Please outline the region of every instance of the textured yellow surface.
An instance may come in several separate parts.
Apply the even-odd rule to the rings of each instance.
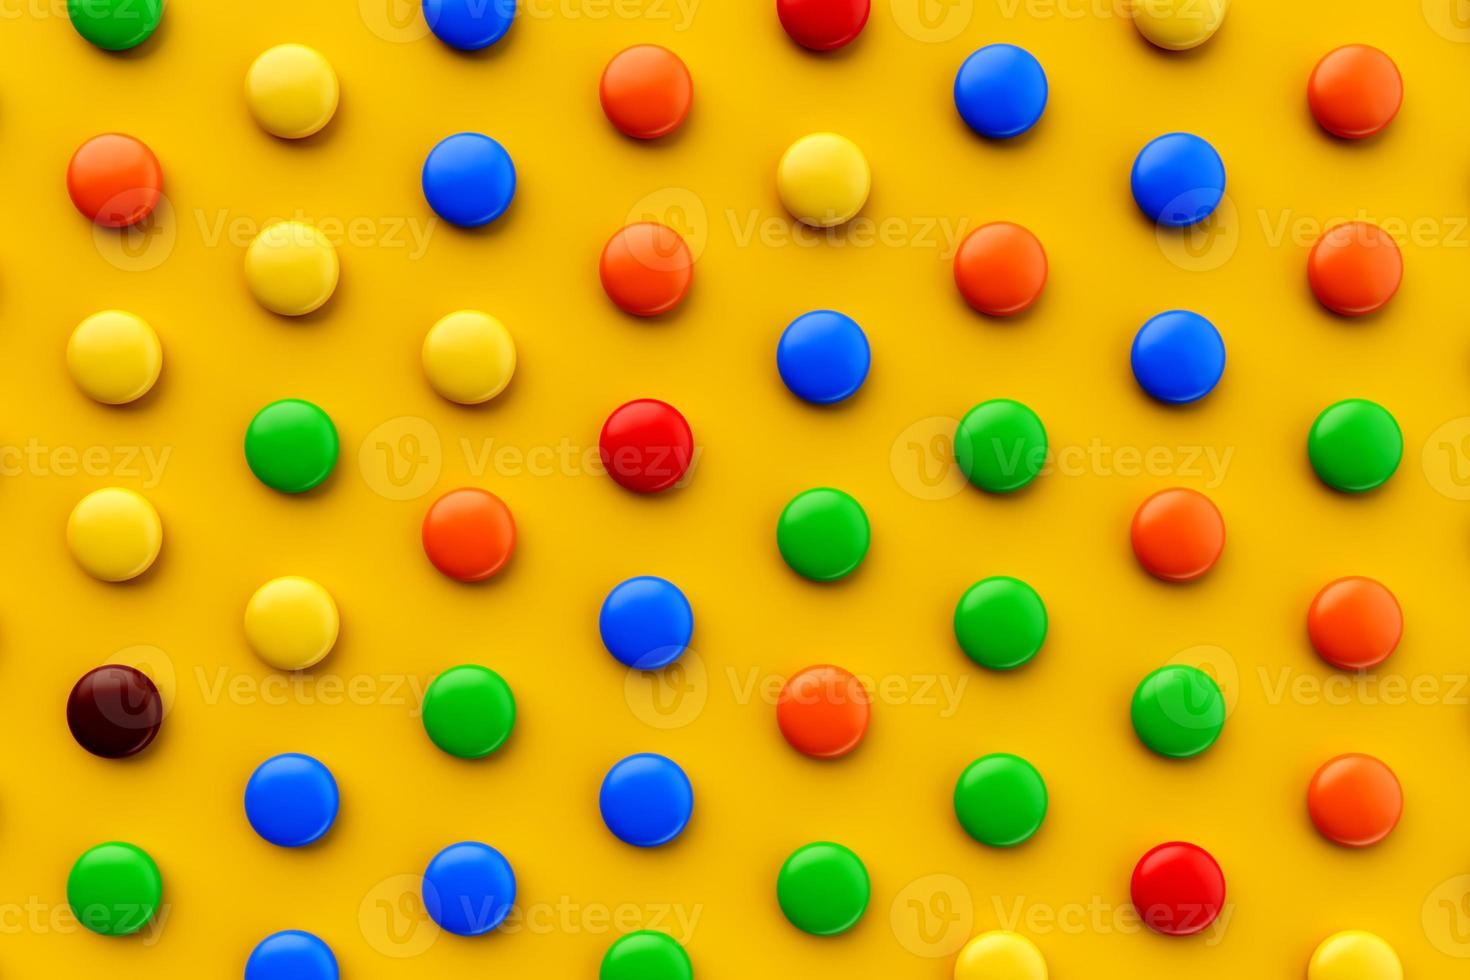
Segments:
[[[1179,56],[1151,48],[1106,0],[879,0],[859,42],[828,58],[794,48],[765,1],[529,0],[505,42],[476,57],[443,48],[404,2],[171,2],[156,38],[130,55],[104,55],[74,35],[57,0],[0,0],[0,157],[10,221],[0,241],[0,529],[0,677],[8,751],[0,759],[0,966],[6,976],[228,977],[269,931],[308,928],[332,943],[348,977],[589,977],[621,928],[664,927],[686,942],[700,977],[945,977],[969,934],[1013,928],[1038,944],[1057,979],[1299,977],[1322,938],[1355,927],[1388,939],[1415,979],[1461,976],[1470,950],[1470,702],[1464,609],[1470,565],[1470,344],[1464,298],[1470,239],[1469,11],[1449,0],[1238,2],[1211,43]],[[1210,235],[1159,237],[1130,201],[1127,170],[1144,141],[1179,128],[1210,138],[1227,161],[1230,200]],[[95,231],[69,205],[62,174],[76,144],[111,129],[138,135],[163,161],[169,202],[146,237]],[[1003,500],[967,490],[942,461],[953,420],[983,398],[1023,399],[1045,419],[1057,458],[1031,490]],[[1361,216],[1384,223],[1405,245],[1404,289],[1382,316],[1349,324],[1319,310],[1305,285],[1305,251],[1327,222]],[[595,436],[610,409],[636,396],[663,397],[687,413],[701,451],[691,484],[658,500],[632,497],[595,472]],[[697,652],[663,679],[629,678],[599,646],[595,613],[610,586],[640,572],[677,580],[695,604]],[[1217,747],[1185,765],[1151,757],[1130,732],[1127,703],[1138,678],[1176,656],[1212,663],[1234,707]],[[62,707],[84,670],[117,659],[145,664],[172,694],[160,740],[130,763],[89,758],[68,737]],[[465,941],[425,925],[413,879],[441,846],[470,837],[493,843],[515,863],[520,911],[506,933]],[[1179,941],[1140,931],[1127,906],[1128,873],[1147,847],[1177,837],[1207,846],[1226,868],[1230,908],[1214,932]],[[1378,44],[1397,58],[1408,86],[1404,111],[1382,139],[1346,146],[1320,134],[1305,108],[1305,80],[1320,54],[1353,40]],[[1345,573],[1379,577],[1401,598],[1408,628],[1395,658],[1364,679],[1328,673],[1306,645],[1304,611],[1319,586]],[[66,871],[85,847],[113,838],[143,845],[164,874],[167,908],[150,934],[117,941],[78,931],[63,907]],[[651,215],[683,229],[699,257],[691,296],[673,316],[638,323],[610,307],[595,275],[599,249],[620,224]],[[771,701],[786,674],[828,660],[870,679],[877,703],[868,742],[837,765],[802,760],[780,741]],[[1038,306],[1013,323],[977,318],[953,289],[948,252],[969,227],[1000,218],[1027,224],[1048,247],[1053,277]],[[1355,499],[1326,492],[1307,468],[1304,434],[1319,409],[1348,395],[1378,399],[1399,417],[1408,445],[1399,475],[1381,492]],[[1200,406],[1175,412],[1147,401],[1128,374],[1127,345],[1147,316],[1180,306],[1216,321],[1230,351],[1224,384]],[[1224,560],[1199,584],[1170,588],[1140,573],[1126,546],[1131,511],[1150,492],[1177,483],[1210,493],[1229,525]],[[1305,783],[1322,760],[1348,750],[1382,756],[1404,781],[1404,822],[1383,846],[1351,853],[1321,842],[1305,817]],[[1025,44],[1050,72],[1051,105],[1031,135],[997,146],[972,137],[949,101],[954,70],[972,49],[995,40]],[[521,546],[508,572],[479,587],[449,583],[421,555],[417,525],[434,494],[466,483],[490,488],[516,512]],[[294,749],[324,759],[342,785],[342,818],[321,845],[285,852],[253,836],[240,805],[246,777],[266,755]],[[1038,659],[1013,675],[982,674],[955,649],[949,616],[964,588],[991,573],[1025,577],[1049,603],[1053,632]],[[642,749],[674,756],[694,778],[696,817],[679,842],[649,853],[618,844],[597,818],[596,789],[609,764]],[[668,45],[692,68],[696,106],[679,134],[648,146],[621,139],[600,115],[596,80],[610,55],[638,41]],[[799,312],[839,307],[867,328],[876,365],[852,403],[819,412],[786,393],[773,364],[778,331]],[[835,587],[799,581],[776,555],[773,522],[791,495],[818,484],[843,487],[868,507],[875,543],[862,571]],[[775,196],[775,163],[794,138],[819,130],[849,136],[872,164],[873,194],[857,221],[832,234],[793,226]],[[337,420],[344,451],[334,478],[304,498],[271,493],[247,472],[240,441],[255,410],[289,395],[317,401]],[[443,136],[467,128],[502,140],[521,173],[513,208],[484,232],[434,222],[417,185],[424,154]],[[245,646],[242,610],[259,583],[289,573],[321,581],[341,606],[342,637],[328,659],[299,677],[271,673]],[[421,689],[445,666],[485,662],[515,687],[519,726],[501,753],[469,764],[435,750],[414,715]],[[144,578],[120,587],[91,580],[65,551],[65,519],[78,498],[107,484],[140,490],[165,521],[164,554]],[[950,811],[954,778],[991,750],[1024,754],[1047,776],[1053,808],[1038,837],[1011,852],[988,851],[965,837]],[[874,901],[859,927],[836,940],[799,935],[779,915],[773,877],[792,848],[817,838],[844,842],[867,860]],[[147,318],[165,345],[164,375],[148,397],[122,410],[91,403],[67,377],[65,340],[82,317],[113,307]],[[321,50],[342,78],[341,108],[326,131],[294,144],[262,134],[244,106],[243,75],[261,50],[292,40]],[[244,251],[261,228],[280,219],[314,221],[340,249],[342,286],[320,312],[288,321],[254,303],[243,280]],[[432,393],[418,363],[426,328],[460,308],[483,309],[509,326],[521,357],[514,383],[488,406],[457,408]]]

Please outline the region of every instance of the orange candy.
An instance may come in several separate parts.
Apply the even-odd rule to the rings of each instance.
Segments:
[[[792,676],[782,689],[777,706],[777,721],[783,735],[789,744],[803,754],[818,759],[836,758],[852,752],[863,739],[869,724],[871,696],[860,680],[842,668],[830,665],[818,665],[806,669]]]
[[[436,568],[448,577],[464,582],[478,582],[495,575],[509,560],[514,550],[516,535],[514,519],[505,504],[495,495],[479,488],[461,488],[444,493],[430,508],[421,527],[424,551]]]
[[[1314,775],[1308,788],[1308,807],[1311,820],[1322,835],[1332,842],[1349,847],[1366,847],[1382,841],[1397,825],[1403,810],[1403,792],[1397,777],[1386,764],[1372,756],[1354,753],[1339,756],[1328,761]]]
[[[1135,514],[1131,529],[1132,548],[1140,564],[1154,577],[1173,582],[1191,581],[1204,575],[1216,564],[1223,550],[1225,535],[1224,522],[1219,510],[1209,498],[1196,491],[1183,488],[1173,488],[1158,492],[1144,501]]]
[[[1365,577],[1346,577],[1328,584],[1315,597],[1308,611],[1308,630],[1312,646],[1323,660],[1335,667],[1346,670],[1361,670],[1373,667],[1385,661],[1396,649],[1403,631],[1403,613],[1393,593],[1379,582]]]
[[[648,317],[670,311],[682,301],[691,283],[693,259],[687,245],[678,233],[664,225],[651,222],[640,222],[622,228],[607,242],[600,259],[600,276],[605,292],[619,308],[633,315]]]
[[[148,146],[131,136],[115,133],[98,135],[84,143],[74,153],[67,170],[67,188],[74,205],[88,219],[104,227],[122,228],[136,224],[150,215],[160,199],[163,177],[160,162]]]
[[[1360,221],[1339,224],[1326,231],[1311,250],[1308,262],[1309,282],[1314,293],[1323,306],[1343,316],[1355,317],[1373,313],[1387,305],[1399,288],[1403,275],[1403,257],[1393,237],[1376,225]]]
[[[618,54],[608,63],[601,78],[599,94],[603,110],[615,127],[629,137],[646,140],[664,136],[678,128],[687,116],[692,102],[692,81],[687,66],[676,54],[658,45],[644,44],[628,48]]]
[[[1367,45],[1354,44],[1338,48],[1324,56],[1312,72],[1308,85],[1309,106],[1318,123],[1329,132],[1341,138],[1360,139],[1375,135],[1389,125],[1399,111],[1403,98],[1403,81],[1394,61],[1382,51]]]
[[[979,312],[998,317],[1015,315],[1030,307],[1038,298],[1047,280],[1048,266],[1046,254],[1039,240],[1026,228],[1010,222],[995,222],[976,229],[967,236],[955,257],[954,273],[957,286],[968,303]]]

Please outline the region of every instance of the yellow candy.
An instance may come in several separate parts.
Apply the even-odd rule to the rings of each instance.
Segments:
[[[1138,30],[1149,41],[1159,47],[1170,50],[1186,50],[1202,45],[1216,33],[1228,12],[1230,0],[1130,0],[1130,13]]]
[[[961,949],[955,966],[954,980],[1046,980],[1048,973],[1045,961],[1037,947],[1027,938],[1016,933],[1005,931],[992,931],[974,937]]]
[[[162,541],[162,527],[158,513],[149,501],[135,491],[112,487],[96,491],[83,498],[72,511],[67,526],[67,542],[74,558],[92,577],[109,582],[121,582],[140,576],[153,564],[159,553]]]
[[[1403,980],[1404,974],[1400,961],[1391,946],[1379,937],[1367,932],[1353,930],[1336,933],[1322,942],[1311,958],[1307,972],[1308,980]]]
[[[246,257],[246,277],[251,291],[262,306],[276,313],[289,316],[305,315],[319,308],[332,296],[339,279],[339,262],[335,248],[316,227],[302,222],[284,221],[272,225],[263,230],[249,247]]]
[[[246,97],[250,110],[261,127],[275,136],[290,139],[304,138],[321,130],[333,117],[339,101],[339,85],[337,76],[330,64],[318,51],[300,44],[282,44],[264,51],[251,66],[246,77]]]
[[[779,163],[777,173],[778,193],[786,209],[801,222],[818,227],[831,227],[845,223],[860,211],[867,199],[871,184],[870,169],[862,151],[851,141],[835,133],[814,133],[799,139],[788,148]]]
[[[336,604],[324,587],[309,579],[298,576],[287,576],[268,581],[257,590],[247,605],[244,621],[247,642],[258,656],[273,667],[284,670],[301,670],[315,665],[331,651],[338,636],[340,621]]]
[[[432,387],[447,400],[467,405],[479,404],[496,397],[509,383],[516,367],[516,349],[510,333],[499,320],[482,312],[465,310],[450,314],[436,323],[427,334],[422,351],[423,366]]]
[[[72,333],[67,348],[67,363],[74,382],[86,395],[99,402],[111,405],[125,404],[141,397],[151,389],[159,376],[162,364],[162,353],[159,339],[147,322],[130,313],[113,310],[95,314],[82,321]]]

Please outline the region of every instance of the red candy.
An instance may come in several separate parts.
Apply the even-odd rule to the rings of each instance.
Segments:
[[[855,39],[863,29],[870,14],[870,0],[777,0],[777,11],[782,25],[788,35],[799,44],[811,50],[826,51],[843,47]]]
[[[515,546],[516,530],[512,515],[504,503],[493,494],[479,488],[462,488],[447,492],[430,507],[422,526],[422,543],[427,556],[439,571],[451,578],[464,582],[477,582],[495,575],[510,558]]]
[[[73,155],[67,170],[68,192],[77,210],[90,220],[105,227],[124,228],[141,222],[151,214],[161,198],[163,176],[159,162],[149,147],[132,136],[111,133],[97,136],[82,144]]]
[[[693,257],[684,239],[673,229],[655,222],[639,222],[620,229],[607,243],[600,258],[599,273],[605,292],[618,307],[629,314],[645,317],[655,316],[672,310],[683,300],[692,280]]]
[[[866,734],[870,717],[871,696],[860,680],[845,669],[828,664],[808,668],[792,676],[782,689],[777,706],[778,725],[787,742],[798,751],[813,758],[828,759],[840,757],[854,750]]]
[[[691,428],[683,415],[670,405],[654,399],[640,399],[623,404],[609,416],[602,429],[599,446],[602,462],[609,475],[621,486],[639,493],[659,492],[674,486],[684,477],[693,460],[693,441]]]
[[[1208,852],[1193,844],[1172,841],[1153,848],[1140,859],[1132,875],[1131,886],[1132,902],[1145,923],[1153,930],[1165,935],[1184,936],[1201,932],[1213,923],[1223,908],[1225,896],[1225,880],[1220,866]]]

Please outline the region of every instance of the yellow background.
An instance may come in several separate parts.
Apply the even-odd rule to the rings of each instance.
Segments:
[[[0,529],[0,683],[9,748],[0,759],[0,971],[12,976],[219,977],[237,975],[254,942],[278,928],[308,928],[331,942],[347,977],[590,977],[620,926],[661,925],[686,941],[699,977],[947,977],[958,940],[1008,923],[1036,940],[1057,978],[1301,976],[1315,943],[1338,928],[1367,928],[1391,941],[1413,978],[1460,976],[1470,951],[1470,717],[1464,615],[1470,548],[1466,324],[1469,23],[1449,0],[1238,2],[1215,40],[1192,54],[1156,52],[1103,0],[876,0],[869,28],[849,50],[819,58],[789,44],[766,0],[535,0],[489,53],[464,56],[434,41],[402,0],[170,3],[158,36],[130,55],[106,55],[74,35],[60,0],[0,0],[0,150],[9,232],[0,238]],[[1025,493],[998,499],[958,486],[941,461],[950,420],[996,395],[1023,399],[1047,422],[1058,466]],[[1359,215],[1402,226],[1408,274],[1393,305],[1367,321],[1334,320],[1313,302],[1303,275],[1307,247],[1325,222]],[[1397,592],[1408,618],[1402,648],[1377,674],[1336,689],[1305,641],[1304,610],[1319,586],[1344,573],[1377,576]],[[170,205],[142,239],[94,231],[67,200],[63,170],[81,140],[112,129],[142,137],[163,161]],[[1144,141],[1177,128],[1210,138],[1228,164],[1230,203],[1205,235],[1159,237],[1130,201],[1127,169]],[[846,134],[869,154],[875,187],[860,222],[830,240],[799,238],[779,208],[771,175],[790,140],[823,128]],[[586,463],[605,414],[633,396],[667,398],[690,418],[702,455],[688,487],[651,500],[623,492]],[[1128,873],[1146,848],[1177,837],[1202,843],[1226,869],[1231,916],[1223,932],[1174,941],[1139,930],[1127,914]],[[696,608],[696,653],[658,685],[624,675],[597,640],[596,609],[612,584],[640,572],[673,578]],[[1132,736],[1126,707],[1138,678],[1174,657],[1211,662],[1236,704],[1219,745],[1187,765],[1154,758]],[[492,842],[515,864],[523,919],[508,933],[465,941],[424,924],[413,880],[439,847],[464,838]],[[144,663],[174,694],[160,740],[126,763],[91,758],[68,738],[62,706],[78,675],[115,659]],[[997,218],[1026,223],[1048,247],[1053,275],[1039,307],[1012,323],[972,315],[954,292],[945,237]],[[653,213],[686,231],[700,256],[691,297],[673,316],[641,323],[610,307],[594,271],[602,242],[625,221]],[[874,680],[879,701],[867,743],[835,765],[799,758],[779,739],[769,697],[783,676],[829,660]],[[116,838],[151,851],[165,875],[167,915],[152,935],[112,940],[78,930],[63,907],[67,869],[85,847]],[[342,288],[317,316],[288,322],[254,305],[242,283],[243,246],[270,218],[313,219],[341,243]],[[1371,41],[1396,57],[1408,85],[1404,110],[1384,138],[1347,146],[1318,132],[1304,105],[1307,73],[1332,46]],[[328,660],[288,684],[245,648],[240,615],[255,586],[282,573],[319,579],[341,604],[343,638]],[[1306,780],[1328,756],[1355,749],[1381,755],[1402,777],[1408,808],[1389,841],[1359,854],[1320,841],[1304,814]],[[1227,338],[1229,364],[1222,386],[1198,407],[1171,411],[1144,398],[1128,373],[1127,346],[1143,319],[1175,306],[1207,314]],[[433,495],[466,483],[491,488],[515,510],[522,541],[509,572],[474,588],[449,583],[423,559],[417,527]],[[1202,583],[1174,588],[1145,577],[1126,545],[1131,511],[1150,492],[1177,483],[1209,491],[1229,524],[1225,558]],[[1031,135],[997,146],[965,131],[949,98],[954,71],[971,49],[995,40],[1026,44],[1048,69],[1052,101]],[[1406,432],[1402,469],[1381,493],[1349,498],[1326,491],[1308,470],[1304,434],[1321,407],[1348,395],[1381,400]],[[480,233],[434,223],[418,188],[423,155],[441,137],[466,128],[493,134],[513,153],[521,181],[510,213]],[[64,520],[85,492],[112,483],[144,491],[165,520],[164,554],[151,574],[127,586],[89,580],[65,553]],[[692,68],[697,104],[680,134],[650,146],[622,140],[599,113],[596,80],[613,52],[645,40],[671,46]],[[857,317],[875,349],[871,380],[849,405],[818,411],[786,393],[773,366],[778,333],[795,314],[826,305]],[[416,720],[417,691],[447,665],[490,664],[513,684],[521,715],[510,744],[492,759],[468,764],[436,751]],[[156,392],[130,409],[91,404],[65,374],[65,338],[85,315],[114,306],[144,315],[164,340],[165,370]],[[417,363],[422,335],[439,316],[466,306],[498,315],[515,334],[521,365],[509,391],[488,406],[463,410],[433,396]],[[1014,675],[981,673],[954,647],[949,616],[965,586],[999,572],[1029,579],[1047,600],[1053,627],[1043,654]],[[257,408],[285,395],[315,400],[337,421],[344,453],[329,485],[300,499],[271,493],[246,471],[240,438]],[[323,758],[342,786],[342,817],[320,846],[273,849],[249,830],[240,801],[247,774],[267,755],[295,749]],[[241,85],[253,56],[284,40],[317,46],[341,74],[342,107],[329,129],[302,144],[272,140],[247,115]],[[792,494],[826,483],[852,491],[869,510],[875,543],[860,573],[833,587],[798,580],[776,554],[773,522]],[[675,845],[645,853],[614,841],[595,809],[601,775],[625,753],[666,752],[693,776],[697,814]],[[1052,809],[1039,836],[1011,852],[981,848],[957,827],[949,797],[961,768],[991,750],[1022,753],[1047,777]],[[773,877],[792,848],[817,838],[846,842],[866,860],[874,886],[867,918],[843,938],[808,938],[780,917]]]

